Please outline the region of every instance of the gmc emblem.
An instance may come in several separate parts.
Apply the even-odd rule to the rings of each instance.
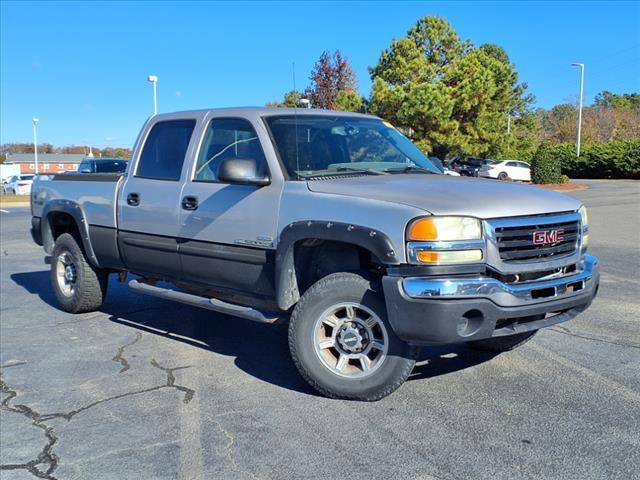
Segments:
[[[533,243],[536,245],[543,245],[555,243],[560,242],[564,240],[564,229],[556,229],[558,230],[553,230],[533,231]]]

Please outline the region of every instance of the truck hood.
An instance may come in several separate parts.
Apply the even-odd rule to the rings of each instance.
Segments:
[[[577,210],[581,206],[581,202],[571,197],[555,192],[528,185],[466,177],[456,177],[444,175],[410,174],[394,174],[388,175],[351,177],[327,179],[318,179],[307,182],[309,189],[314,192],[357,197],[404,204],[422,209],[434,215],[459,215],[472,216],[483,219],[552,213]]]

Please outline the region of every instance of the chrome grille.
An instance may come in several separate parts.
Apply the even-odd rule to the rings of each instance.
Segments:
[[[580,226],[579,221],[568,221],[553,223],[544,223],[544,217],[540,217],[541,222],[528,225],[507,226],[495,227],[494,234],[501,261],[507,262],[528,261],[540,259],[558,258],[573,254],[579,246]],[[534,232],[549,232],[551,231],[561,231],[562,238],[555,241],[538,244],[534,242]]]

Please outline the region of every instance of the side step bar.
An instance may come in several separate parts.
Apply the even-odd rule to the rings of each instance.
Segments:
[[[128,285],[130,289],[139,293],[175,301],[185,304],[251,320],[257,322],[273,324],[281,322],[284,318],[275,313],[259,311],[253,308],[232,304],[213,298],[208,298],[174,290],[155,286],[135,280],[131,280]]]

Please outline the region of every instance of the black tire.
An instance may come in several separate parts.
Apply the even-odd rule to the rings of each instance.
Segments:
[[[503,172],[499,173],[499,174],[497,178],[503,181],[507,179],[508,178],[508,174],[506,172]]]
[[[106,296],[108,283],[108,273],[91,265],[87,260],[79,241],[72,234],[64,233],[57,238],[52,254],[51,267],[51,281],[55,295],[61,309],[70,313],[81,313],[95,311],[101,307]],[[58,278],[58,269],[60,264],[64,265],[63,260],[71,260],[75,273],[74,288],[65,294]]]
[[[394,333],[386,316],[386,308],[379,283],[367,279],[360,275],[352,273],[335,273],[323,278],[311,286],[300,299],[293,311],[289,325],[289,349],[294,363],[305,380],[316,390],[327,397],[366,401],[376,401],[392,393],[404,383],[413,369],[419,350],[400,340]],[[316,351],[316,326],[323,313],[335,306],[343,303],[351,303],[359,305],[373,312],[384,326],[388,343],[386,355],[376,370],[364,377],[350,378],[338,375],[325,365]]]
[[[506,352],[514,349],[526,343],[533,338],[533,336],[537,333],[537,329],[533,331],[507,336],[497,337],[486,339],[469,342],[466,344],[471,348],[477,350],[496,353]]]

